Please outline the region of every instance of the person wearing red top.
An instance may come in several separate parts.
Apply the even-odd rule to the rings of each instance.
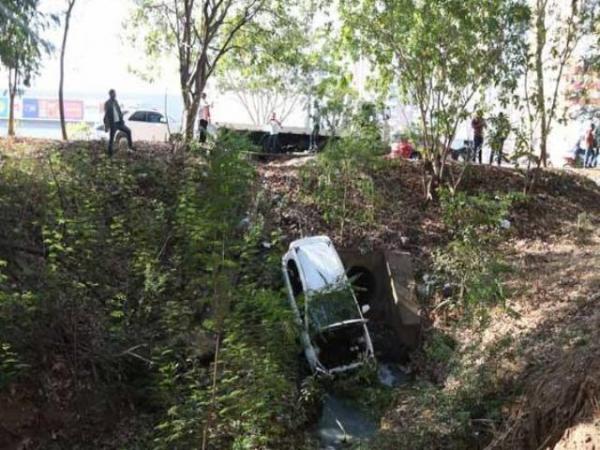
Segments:
[[[414,152],[414,148],[406,137],[401,137],[399,141],[393,143],[391,147],[391,152],[385,158],[390,159],[401,158],[410,159]]]
[[[473,148],[474,152],[473,157],[473,162],[477,158],[480,164],[482,163],[482,151],[484,140],[484,130],[487,125],[483,115],[482,111],[478,111],[476,117],[472,120],[471,125],[472,126],[474,139],[473,140]]]
[[[597,156],[595,146],[596,148],[595,135],[595,125],[596,124],[592,123],[585,136],[586,150],[586,156],[585,158],[584,167],[589,168],[595,167],[597,162]]]

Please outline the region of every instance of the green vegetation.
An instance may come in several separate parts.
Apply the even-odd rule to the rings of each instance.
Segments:
[[[418,111],[418,124],[424,150],[424,156],[431,164],[425,178],[428,198],[438,186],[446,182],[446,163],[449,149],[460,123],[468,118],[476,104],[477,94],[492,86],[513,92],[524,63],[522,56],[530,10],[522,0],[458,1],[435,0],[424,2],[408,0],[394,1],[354,0],[344,3],[340,9],[344,25],[345,44],[353,54],[367,55],[378,77],[378,92],[388,92],[392,87],[404,105],[413,105]],[[451,185],[458,184],[453,179]]]
[[[345,229],[351,226],[367,226],[373,223],[375,218],[376,198],[374,185],[368,169],[377,165],[378,161],[372,147],[367,139],[345,138],[330,144],[323,153],[319,154],[317,159],[303,168],[303,189],[306,201],[314,201],[323,212],[324,219],[334,227],[339,229],[340,236],[344,236]]]
[[[277,236],[264,235],[259,214],[249,212],[253,207],[255,171],[241,153],[249,144],[225,134],[210,152],[195,150],[188,156],[178,155],[163,159],[142,156],[110,159],[80,146],[63,153],[53,149],[41,154],[21,154],[22,148],[6,156],[1,168],[0,199],[3,261],[0,289],[0,346],[1,387],[16,381],[34,392],[42,388],[36,374],[49,373],[60,364],[66,367],[73,386],[72,402],[91,394],[84,387],[94,384],[94,402],[107,397],[107,408],[118,408],[119,395],[131,402],[147,421],[135,441],[156,448],[191,448],[205,443],[207,449],[296,446],[304,415],[296,380],[299,359],[293,323],[279,283],[278,251],[261,251],[261,242],[266,239],[278,246]],[[247,216],[250,228],[240,225]],[[83,422],[94,420],[83,415]]]
[[[600,0],[548,0],[350,0],[336,3],[271,0],[135,0],[125,25],[151,65],[135,71],[150,80],[174,57],[185,118],[180,140],[172,145],[142,145],[138,152],[107,157],[97,141],[64,144],[8,139],[0,145],[0,447],[157,449],[312,449],[318,446],[312,433],[326,392],[348,398],[382,427],[372,441],[359,448],[386,449],[481,448],[498,438],[516,442],[523,433],[533,448],[551,447],[568,427],[596,415],[598,342],[598,187],[592,182],[538,168],[547,163],[549,135],[559,118],[565,73],[584,38],[597,37]],[[281,280],[280,258],[290,240],[311,234],[329,234],[338,248],[411,251],[421,284],[422,343],[409,357],[415,380],[395,389],[383,386],[373,364],[330,381],[309,376]],[[275,110],[280,118],[299,110],[328,137],[325,149],[299,167],[279,160],[270,165],[254,165],[257,150],[247,141],[227,131],[201,145],[193,140],[203,93],[215,77],[221,89],[235,92],[257,126]],[[0,64],[8,75],[8,135],[15,135],[15,100],[41,70],[42,57],[53,49],[43,35],[58,20],[55,14],[41,12],[40,0],[0,1]],[[502,109],[519,124],[490,119],[485,141],[497,150],[510,132],[514,138],[512,161],[526,164],[526,172],[451,161],[451,144],[477,110],[488,117]],[[312,322],[357,313],[355,307],[328,293],[314,298]],[[401,132],[410,138],[424,161],[387,161],[389,132]],[[66,0],[60,13],[64,20],[59,101],[62,115],[63,65],[74,0]],[[392,104],[406,109],[404,129],[383,129]],[[406,354],[388,330],[380,330],[381,354]],[[69,133],[87,139],[90,127],[74,124]],[[529,392],[513,417],[510,402],[523,392]],[[569,388],[555,394],[555,379],[567,380]],[[404,286],[393,286],[395,304]]]
[[[462,320],[483,322],[488,319],[490,309],[497,305],[502,306],[506,295],[503,283],[503,276],[509,268],[503,260],[499,246],[508,232],[504,227],[510,227],[509,213],[512,203],[522,197],[514,194],[493,196],[488,194],[468,195],[462,192],[452,196],[448,191],[441,191],[442,218],[450,233],[451,241],[434,253],[434,268],[445,283],[450,283],[451,292],[448,299],[441,302],[435,308],[448,307],[459,308],[458,315]]]
[[[504,375],[521,343],[505,337],[484,343],[484,332],[506,313],[505,300],[512,295],[504,283],[511,277],[504,242],[519,231],[516,217],[536,198],[498,193],[440,191],[439,204],[424,204],[422,214],[437,216],[442,237],[431,246],[431,259],[424,268],[438,280],[432,297],[422,300],[434,326],[425,331],[422,347],[412,355],[417,380],[395,389],[380,384],[372,366],[333,381],[318,381],[308,375],[280,277],[280,258],[291,236],[285,227],[274,226],[269,187],[259,181],[257,168],[246,158],[251,146],[233,135],[222,134],[212,148],[198,147],[161,154],[149,151],[106,158],[101,148],[80,143],[34,151],[30,143],[5,145],[0,173],[0,270],[0,397],[17,391],[32,398],[37,408],[51,410],[58,405],[75,413],[57,426],[63,431],[54,448],[82,446],[83,439],[108,448],[207,449],[316,448],[310,431],[317,419],[325,391],[352,400],[363,413],[384,425],[371,442],[361,448],[471,448],[489,443],[505,419],[505,406],[521,387]],[[324,226],[351,239],[365,228],[379,233],[376,221],[391,207],[376,196],[380,176],[391,168],[364,142],[351,136],[339,141],[297,172],[300,191],[284,201],[293,208],[312,208],[329,213]],[[591,333],[556,333],[561,340],[584,350],[595,339]],[[593,216],[575,214],[568,233],[589,234]],[[400,177],[420,177],[409,162],[392,169],[405,172],[392,180],[397,188]],[[335,209],[346,198],[346,210]],[[40,435],[41,444],[52,441]]]

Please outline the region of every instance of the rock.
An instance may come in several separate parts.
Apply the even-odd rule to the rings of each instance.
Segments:
[[[247,229],[250,227],[251,223],[250,219],[249,217],[245,217],[239,222],[238,227],[240,229]]]

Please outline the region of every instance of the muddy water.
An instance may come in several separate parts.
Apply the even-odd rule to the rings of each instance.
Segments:
[[[331,450],[346,449],[362,442],[367,442],[378,430],[378,425],[376,421],[360,410],[355,401],[329,393],[324,396],[322,412],[316,430],[316,434],[320,444],[319,450]],[[381,383],[389,387],[395,387],[408,382],[408,375],[396,364],[380,363],[378,367],[378,376]]]
[[[331,394],[326,394],[323,400],[323,407],[322,414],[317,426],[317,436],[319,440],[321,450],[333,450],[347,448],[351,445],[359,442],[368,440],[377,430],[377,424],[358,409],[352,400],[337,397]]]

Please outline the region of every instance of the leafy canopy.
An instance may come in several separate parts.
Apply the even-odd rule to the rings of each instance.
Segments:
[[[466,118],[469,107],[476,94],[490,87],[510,89],[514,87],[522,64],[520,53],[515,50],[523,45],[530,11],[523,0],[351,0],[342,4],[341,13],[344,23],[344,34],[348,51],[356,56],[366,55],[375,68],[382,86],[397,86],[402,100],[407,104],[417,106],[426,147],[434,154],[442,153],[445,149],[440,140],[451,141],[459,120]]]

